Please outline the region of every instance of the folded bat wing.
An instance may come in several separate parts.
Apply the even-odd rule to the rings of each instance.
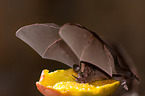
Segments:
[[[60,32],[59,31],[60,36],[72,50],[77,56],[80,60],[80,61],[84,61],[92,64],[95,65],[111,76],[112,76],[112,71],[113,71],[112,69],[114,65],[114,63],[113,58],[111,54],[104,44],[102,42],[100,39],[101,38],[95,38],[97,37],[93,35],[92,32],[89,31],[79,25],[69,24],[65,24],[65,25],[61,27]]]
[[[71,68],[73,65],[74,64],[78,64],[79,62],[78,58],[75,55],[62,39],[60,38],[59,33],[60,26],[57,25],[52,23],[47,23],[49,24],[34,24],[26,26],[25,26],[21,28],[16,32],[16,36],[23,40],[25,42],[35,50],[42,58],[55,60],[61,62],[70,66]]]

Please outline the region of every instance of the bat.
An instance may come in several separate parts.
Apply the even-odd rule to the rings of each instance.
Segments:
[[[128,90],[128,87],[132,80],[135,79],[139,81],[137,72],[136,71],[135,67],[133,67],[134,65],[128,55],[123,50],[118,47],[114,45],[111,45],[103,41],[97,34],[78,24],[67,23],[62,26],[57,25],[53,23],[47,23],[45,24],[34,24],[22,27],[16,32],[16,36],[21,39],[25,42],[37,52],[42,58],[54,60],[61,62],[73,68],[75,72],[79,73],[78,74],[78,78],[72,75],[76,80],[78,82],[85,83],[89,83],[98,80],[111,79],[111,78],[119,80],[123,82],[124,89]]]

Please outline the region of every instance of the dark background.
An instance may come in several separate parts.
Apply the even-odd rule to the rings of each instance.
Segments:
[[[67,68],[67,66],[57,62],[42,59],[36,52],[23,42],[15,36],[15,32],[21,27],[25,25],[36,23],[46,23],[53,22],[62,26],[64,23],[71,22],[79,23],[84,26],[91,30],[96,32],[100,36],[109,40],[114,41],[123,45],[133,60],[138,70],[141,80],[139,88],[139,92],[143,95],[145,87],[145,54],[145,0],[0,0],[0,96],[42,96],[38,90],[36,89],[35,82],[39,80],[39,77],[42,70],[46,68],[52,70],[50,71],[63,68]]]

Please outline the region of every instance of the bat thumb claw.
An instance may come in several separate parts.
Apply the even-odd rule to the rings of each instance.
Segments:
[[[73,75],[72,76],[76,79],[77,79],[79,78]]]

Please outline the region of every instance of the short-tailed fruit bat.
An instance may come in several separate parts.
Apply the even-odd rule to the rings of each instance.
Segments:
[[[62,26],[59,26],[55,24],[51,23],[47,23],[45,24],[34,24],[22,27],[16,32],[16,36],[23,40],[25,42],[35,50],[42,58],[55,60],[63,63],[66,64],[74,69],[74,71],[78,72],[78,77],[72,76],[79,82],[86,83],[92,82],[96,80],[101,80],[113,78],[113,79],[117,79],[121,81],[126,81],[121,84],[125,84],[125,88],[125,89],[129,89],[126,86],[128,84],[134,79],[138,79],[138,75],[137,75],[135,67],[132,67],[133,65],[130,61],[129,57],[127,57],[126,53],[114,46],[112,46],[104,42],[97,34],[78,24],[74,24],[68,23]]]

